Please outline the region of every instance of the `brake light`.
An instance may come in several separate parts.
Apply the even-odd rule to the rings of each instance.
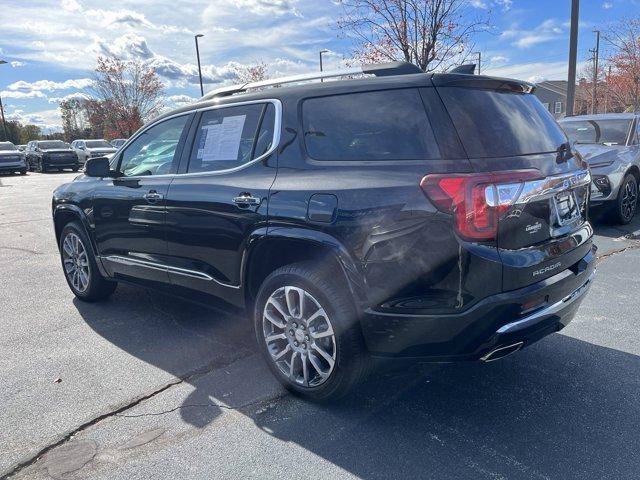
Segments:
[[[440,211],[453,214],[456,228],[459,234],[465,239],[483,241],[490,241],[496,238],[499,219],[517,199],[521,191],[525,181],[543,178],[540,171],[531,169],[474,174],[433,174],[425,176],[421,181],[420,186],[425,194]]]

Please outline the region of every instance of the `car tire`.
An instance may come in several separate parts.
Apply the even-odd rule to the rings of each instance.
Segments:
[[[20,175],[26,175],[27,173],[27,169],[25,168],[23,169],[22,169],[19,171]]]
[[[263,282],[258,293],[254,310],[254,328],[259,347],[272,372],[289,391],[315,401],[327,401],[339,398],[348,392],[365,378],[369,370],[370,360],[364,343],[356,310],[348,288],[335,278],[339,276],[324,273],[312,263],[305,262],[282,267],[271,273]]]
[[[71,290],[78,299],[88,302],[95,302],[105,299],[111,295],[117,287],[117,282],[107,280],[100,274],[92,247],[85,230],[82,225],[75,221],[67,224],[62,230],[60,238],[60,256],[65,278]]]
[[[613,207],[613,217],[618,224],[627,224],[631,222],[636,212],[638,204],[638,183],[634,175],[628,173],[624,178],[619,190],[618,195]]]
[[[72,166],[72,171],[74,172],[78,172],[79,168],[78,166],[74,166],[73,168]]]

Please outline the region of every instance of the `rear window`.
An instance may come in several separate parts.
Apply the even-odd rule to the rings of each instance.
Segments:
[[[40,149],[64,149],[68,148],[66,144],[64,142],[60,141],[41,141],[37,143],[37,145]]]
[[[560,145],[567,142],[567,138],[551,115],[534,95],[457,87],[442,87],[438,90],[456,127],[467,154],[473,158],[499,157],[523,155],[556,151]]]
[[[414,89],[392,90],[345,94],[304,100],[302,109],[304,138],[307,151],[311,158],[319,160],[354,161],[415,160],[440,158],[440,153],[418,91]]]

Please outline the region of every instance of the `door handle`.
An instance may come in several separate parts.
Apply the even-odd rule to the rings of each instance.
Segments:
[[[154,190],[151,190],[142,197],[150,203],[154,203],[158,201],[163,199],[163,195],[159,193]]]
[[[233,202],[239,206],[246,206],[257,205],[260,203],[260,199],[252,196],[250,193],[242,193],[238,196],[233,198]]]

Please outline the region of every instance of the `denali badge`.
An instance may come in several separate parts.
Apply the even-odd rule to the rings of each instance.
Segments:
[[[533,272],[533,276],[541,275],[556,269],[560,267],[562,262],[558,262],[556,263],[540,269]]]
[[[540,222],[536,222],[536,223],[529,225],[526,226],[525,231],[529,233],[530,234],[534,234],[538,232],[542,227],[542,225]]]

